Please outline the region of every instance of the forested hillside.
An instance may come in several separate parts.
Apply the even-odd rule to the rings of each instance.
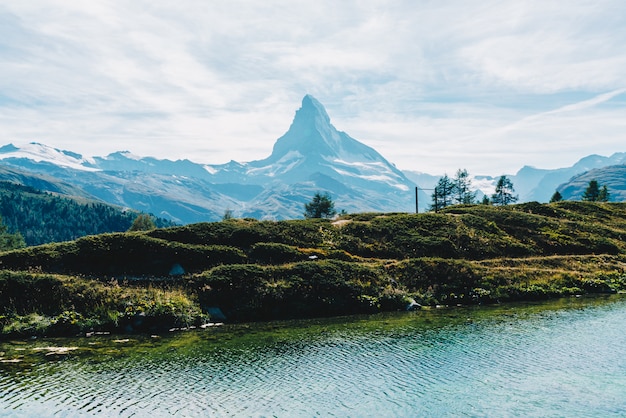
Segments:
[[[20,232],[28,246],[38,245],[47,243],[73,240],[83,236],[112,232],[120,232],[128,230],[138,215],[137,211],[126,211],[110,205],[96,202],[83,202],[41,191],[30,187],[7,182],[0,182],[0,217],[11,233]],[[161,227],[173,226],[172,222],[162,219],[154,219],[156,226]]]

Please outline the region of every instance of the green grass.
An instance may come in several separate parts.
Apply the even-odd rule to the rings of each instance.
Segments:
[[[0,254],[0,322],[4,334],[72,333],[103,329],[140,332],[198,324],[205,320],[208,307],[219,307],[230,320],[240,321],[327,316],[403,309],[411,299],[425,305],[491,303],[501,301],[543,299],[579,294],[626,291],[626,203],[561,202],[552,204],[529,203],[502,207],[471,205],[449,207],[436,214],[347,214],[336,220],[257,221],[252,219],[236,219],[142,232],[107,234],[86,237],[70,242],[44,245]],[[183,275],[170,276],[174,266],[181,266]]]
[[[166,328],[198,325],[206,321],[207,315],[202,312],[193,293],[188,292],[180,285],[171,284],[164,287],[157,287],[150,283],[140,286],[127,282],[119,283],[116,279],[105,282],[81,277],[41,273],[0,271],[0,324],[3,334],[39,335],[44,333],[63,334],[72,334],[97,330],[102,330],[123,332],[146,331],[161,331]]]

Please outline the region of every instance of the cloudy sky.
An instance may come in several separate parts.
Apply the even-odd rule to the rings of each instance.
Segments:
[[[585,155],[626,152],[626,3],[622,0],[408,0],[404,1],[350,0],[285,1],[203,0],[40,0],[18,1],[0,0],[0,144],[38,142],[90,156],[125,150],[141,155],[216,164],[234,160],[242,162],[268,157],[275,141],[287,130],[304,94],[311,94],[324,104],[336,128],[371,146],[400,168],[436,174],[467,168],[471,174],[513,174],[525,164],[545,169],[569,166]]]

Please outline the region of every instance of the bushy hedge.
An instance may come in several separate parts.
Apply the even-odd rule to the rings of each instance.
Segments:
[[[262,242],[253,245],[250,251],[249,257],[252,262],[263,264],[282,264],[297,261],[301,261],[306,258],[306,254],[294,247],[289,245],[278,243],[266,243]]]
[[[254,320],[274,318],[286,318],[335,315],[375,311],[380,309],[378,302],[384,289],[389,286],[389,281],[379,268],[335,260],[324,260],[293,263],[279,266],[263,267],[256,265],[240,265],[220,266],[195,277],[201,303],[206,306],[218,306],[230,320]]]
[[[0,266],[23,270],[38,269],[48,272],[110,276],[119,275],[167,276],[174,265],[179,264],[187,271],[191,272],[205,269],[219,264],[240,263],[246,260],[244,252],[238,248],[216,245],[207,246],[183,244],[150,237],[142,233],[127,233],[123,234],[106,234],[81,238],[75,241],[59,244],[52,244],[28,248],[18,251],[0,254]]]
[[[69,296],[67,290],[60,279],[52,275],[38,275],[25,272],[15,272],[3,270],[0,273],[0,306],[1,314],[12,314],[25,315],[32,312],[36,312],[49,315],[54,315],[58,314],[62,306],[68,304],[69,300]]]
[[[476,270],[472,263],[462,260],[455,260],[436,258],[418,258],[401,261],[388,267],[388,274],[394,277],[396,281],[412,293],[420,295],[426,303],[444,303],[451,298],[461,298],[465,300],[453,301],[453,303],[471,303],[469,296],[472,289],[476,287],[480,279],[480,275]]]
[[[172,228],[155,230],[148,233],[151,237],[188,244],[209,245],[224,245],[247,249],[257,243],[266,242],[280,243],[288,245],[306,247],[321,245],[321,238],[319,234],[320,225],[329,225],[330,221],[321,219],[299,220],[279,221],[259,221],[252,219],[230,219],[220,222],[202,223]]]

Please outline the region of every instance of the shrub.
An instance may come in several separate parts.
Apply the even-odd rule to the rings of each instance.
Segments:
[[[469,262],[461,260],[455,260],[432,258],[418,258],[403,261],[389,267],[388,274],[393,277],[410,292],[414,292],[422,294],[430,294],[437,301],[442,301],[448,298],[451,293],[471,300],[471,289],[476,288],[480,277]]]
[[[252,246],[249,256],[251,261],[262,264],[281,264],[301,260],[306,257],[297,248],[285,244],[275,243],[257,243]]]

